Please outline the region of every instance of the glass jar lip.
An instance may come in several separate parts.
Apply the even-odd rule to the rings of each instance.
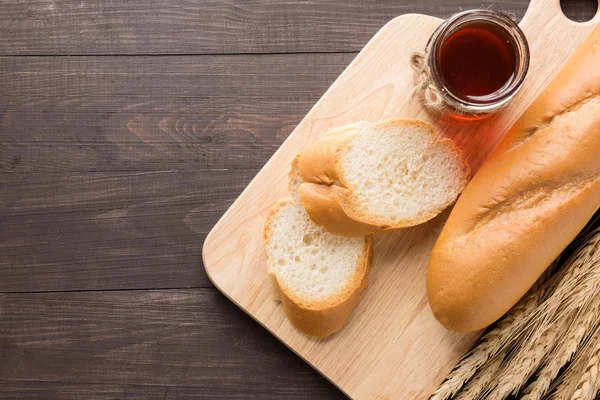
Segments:
[[[525,35],[518,25],[507,15],[497,11],[482,9],[474,9],[458,13],[442,23],[434,32],[427,43],[426,50],[428,54],[428,64],[433,81],[438,88],[447,98],[452,106],[459,110],[478,113],[484,113],[493,111],[502,107],[512,99],[522,86],[529,68],[530,56],[528,43]],[[500,94],[491,101],[483,103],[471,101],[457,94],[445,83],[437,63],[441,46],[446,38],[464,24],[478,21],[492,23],[506,31],[513,41],[518,53],[516,58],[519,65],[514,79]]]

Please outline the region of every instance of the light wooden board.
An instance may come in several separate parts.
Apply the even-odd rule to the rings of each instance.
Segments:
[[[534,0],[520,25],[528,37],[532,56],[530,70],[522,91],[506,110],[492,117],[477,121],[463,121],[430,113],[415,99],[410,96],[414,77],[408,63],[411,52],[423,49],[433,30],[441,23],[440,19],[418,14],[403,15],[392,20],[379,31],[318,102],[215,226],[205,241],[203,255],[207,273],[217,288],[353,399],[425,399],[475,341],[479,334],[457,334],[449,332],[436,322],[428,306],[425,290],[425,272],[430,251],[447,216],[448,211],[428,223],[392,234],[376,236],[371,281],[347,327],[323,341],[308,337],[293,328],[286,318],[281,305],[273,297],[267,276],[262,232],[265,215],[276,199],[286,195],[286,178],[291,160],[305,146],[322,136],[330,129],[361,120],[374,121],[397,117],[412,117],[431,121],[444,136],[453,138],[462,149],[473,169],[477,170],[505,133],[591,31],[600,16],[585,24],[570,22],[560,11],[559,0]]]

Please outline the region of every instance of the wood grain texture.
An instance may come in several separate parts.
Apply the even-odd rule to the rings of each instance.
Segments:
[[[326,382],[274,338],[264,334],[263,329],[213,289],[171,291],[124,291],[36,294],[0,294],[0,398],[122,399],[126,398],[297,399],[340,399],[345,398],[334,386]]]
[[[353,54],[312,54],[308,55],[166,57],[0,57],[0,90],[3,100],[0,104],[0,172],[76,172],[229,169],[261,168],[319,97],[353,58]]]
[[[0,265],[0,292],[129,289],[133,288],[210,287],[201,260],[201,244],[210,228],[258,171],[251,169],[238,171],[232,170],[168,171],[130,173],[72,173],[8,174],[0,175]]]
[[[529,0],[463,0],[457,1],[423,0],[387,0],[372,2],[353,0],[341,2],[333,0],[321,1],[233,0],[215,1],[176,0],[167,2],[136,0],[105,0],[101,2],[90,0],[36,0],[32,1],[4,0],[0,9],[0,55],[93,54],[210,54],[317,52],[358,52],[380,27],[395,16],[407,13],[419,13],[444,18],[462,9],[491,7],[514,14],[517,19],[522,18]],[[586,20],[593,12],[596,0],[564,0],[566,13],[575,20]]]
[[[532,60],[526,84],[508,109],[486,119],[468,122],[425,110],[418,99],[411,96],[414,76],[408,62],[410,54],[425,47],[428,38],[441,21],[428,16],[409,15],[396,18],[382,28],[329,89],[236,201],[210,233],[204,245],[203,256],[208,274],[219,289],[348,394],[355,399],[398,398],[426,399],[476,339],[477,334],[462,335],[448,332],[435,320],[427,304],[425,289],[425,273],[430,251],[448,213],[422,225],[375,238],[374,261],[371,281],[349,323],[344,329],[326,340],[314,340],[294,329],[286,318],[281,305],[272,296],[268,278],[264,272],[265,258],[262,242],[262,229],[265,216],[270,206],[286,192],[286,177],[291,161],[302,148],[334,128],[361,120],[376,121],[388,118],[409,117],[428,120],[438,128],[442,136],[454,139],[475,172],[502,137],[593,29],[593,24],[577,25],[563,16],[558,1],[536,0],[520,23],[529,40]]]
[[[341,1],[329,0],[289,1],[267,0],[228,0],[212,1],[178,0],[173,1],[115,0],[96,1],[92,0],[37,0],[31,1],[3,0],[0,10],[0,55],[37,54],[193,54],[319,52],[359,51],[380,27],[397,15],[408,13],[419,13],[446,17],[464,8],[493,7],[515,13],[520,19],[529,0],[496,1],[490,0],[465,0],[448,2],[437,0],[388,0],[369,2],[357,0]]]

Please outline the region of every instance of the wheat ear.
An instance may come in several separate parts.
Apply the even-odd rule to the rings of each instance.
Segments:
[[[578,241],[579,245],[571,256],[566,261],[563,267],[550,283],[551,297],[544,302],[544,307],[540,307],[534,311],[531,320],[540,322],[538,326],[543,327],[554,323],[559,316],[572,312],[589,304],[592,298],[591,293],[600,293],[600,268],[596,268],[597,264],[600,259],[600,228],[598,228]],[[544,331],[538,330],[530,334],[534,338],[538,337]],[[514,329],[523,329],[526,325],[522,323]]]
[[[540,400],[548,391],[552,382],[558,375],[562,367],[570,361],[584,338],[589,332],[598,317],[600,309],[600,296],[595,296],[590,305],[582,312],[577,314],[572,324],[565,335],[548,358],[546,362],[538,374],[537,379],[528,386],[521,400]]]
[[[597,341],[593,346],[593,350],[582,375],[570,400],[593,400],[600,387],[599,371],[600,365],[600,341]]]
[[[472,400],[480,398],[480,396],[492,381],[500,367],[506,355],[506,352],[502,352],[494,357],[481,368],[475,376],[458,394],[454,400]]]
[[[429,400],[445,400],[450,398],[456,394],[468,380],[472,378],[479,368],[483,365],[491,358],[497,355],[507,341],[506,335],[510,333],[510,327],[529,315],[538,305],[543,292],[539,286],[532,288],[532,292],[517,303],[497,325],[482,337],[479,344],[475,347],[465,356],[448,376],[446,380],[434,393]]]
[[[595,321],[594,326],[591,331],[582,342],[573,360],[566,368],[563,374],[552,384],[551,389],[555,389],[549,398],[553,400],[561,400],[570,399],[576,388],[578,383],[584,372],[585,367],[592,354],[594,345],[600,341],[600,328],[599,321]]]
[[[554,325],[548,326],[540,337],[533,340],[524,341],[510,358],[504,367],[495,378],[498,382],[495,388],[492,389],[486,398],[490,400],[500,400],[505,399],[508,395],[517,393],[538,368],[548,353],[552,351],[558,342],[558,338],[566,331],[567,321],[563,320]]]

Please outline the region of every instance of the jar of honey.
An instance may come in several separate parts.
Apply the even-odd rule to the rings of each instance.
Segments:
[[[524,34],[515,22],[503,13],[487,10],[470,10],[455,15],[446,21],[434,32],[428,44],[428,54],[427,61],[430,73],[430,79],[441,94],[443,102],[460,113],[474,115],[488,114],[496,111],[508,104],[522,86],[528,69],[530,56],[527,41]]]

